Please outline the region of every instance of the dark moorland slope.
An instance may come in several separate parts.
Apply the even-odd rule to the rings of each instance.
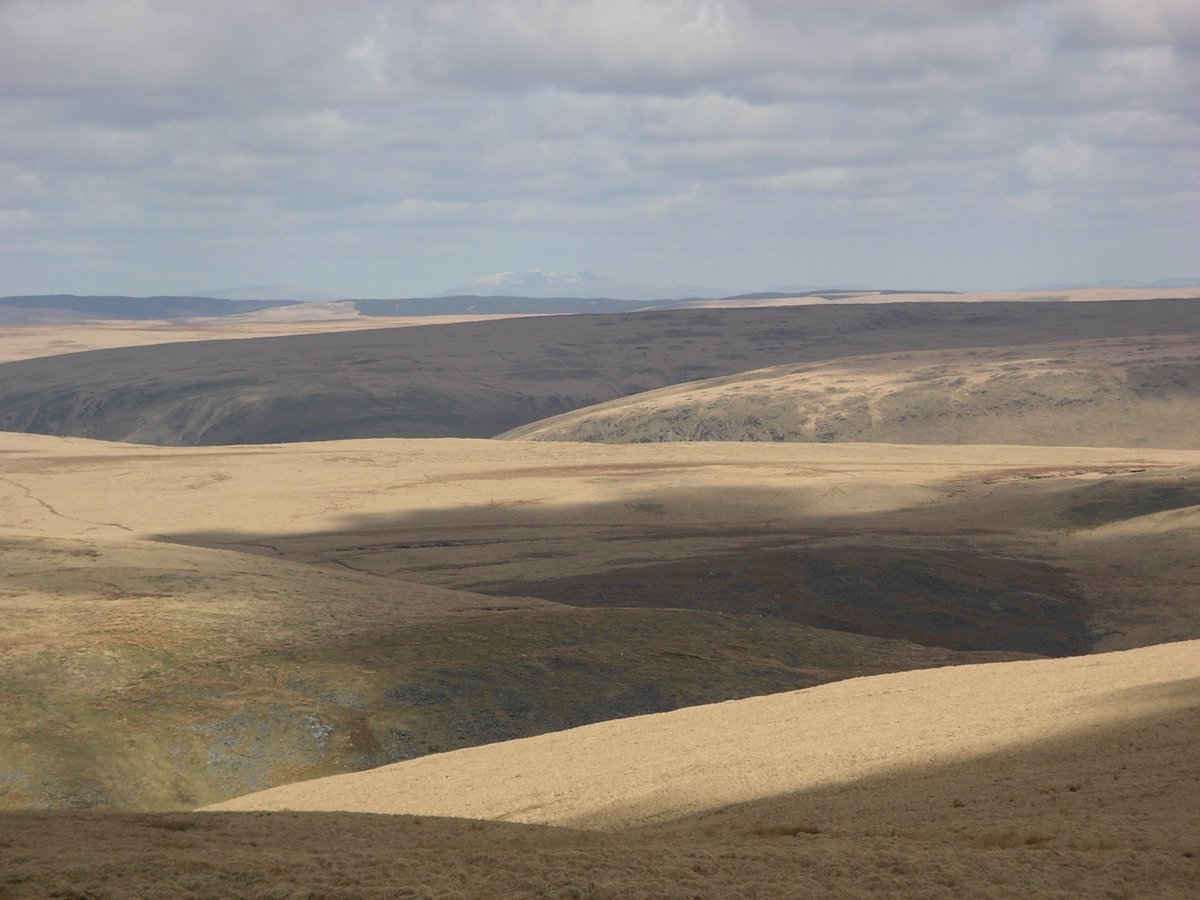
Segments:
[[[640,391],[769,366],[881,352],[960,347],[981,347],[1139,335],[1185,334],[1200,331],[1200,302],[1191,299],[1088,303],[924,303],[724,310],[697,309],[596,316],[570,316],[105,350],[0,365],[0,429],[170,445],[261,443],[372,437],[489,437],[535,420]]]

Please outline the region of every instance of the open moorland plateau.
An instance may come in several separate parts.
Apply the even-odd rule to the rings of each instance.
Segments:
[[[336,304],[269,309],[202,321],[24,323],[0,336],[0,839],[0,897],[379,896],[773,897],[778,896],[1195,896],[1200,876],[1200,313],[1190,296],[943,298],[873,295],[850,299],[778,298],[636,312],[425,324],[355,316]]]

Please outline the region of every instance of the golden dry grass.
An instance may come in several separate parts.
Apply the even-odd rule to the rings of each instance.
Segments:
[[[369,771],[279,787],[212,806],[213,810],[399,813],[474,818],[613,830],[648,824],[694,820],[746,827],[827,824],[811,807],[810,794],[852,791],[873,780],[899,779],[913,771],[957,766],[969,773],[974,759],[990,766],[992,780],[1055,784],[1059,774],[1006,771],[996,760],[1027,746],[1079,742],[1080,768],[1071,781],[1087,780],[1095,769],[1121,771],[1120,765],[1161,772],[1182,765],[1175,787],[1200,800],[1200,761],[1183,762],[1179,751],[1196,732],[1200,710],[1200,640],[1086,657],[987,664],[872,676],[786,693],[595,724],[567,731],[427,757]],[[1105,737],[1148,719],[1185,714],[1188,727],[1168,740],[1145,739],[1129,747]],[[1163,823],[1168,841],[1188,841],[1174,831],[1189,820],[1200,824],[1200,808],[1179,798],[1175,809],[1184,816]],[[998,806],[995,796],[975,796],[979,784],[942,785],[937,792]],[[909,798],[909,805],[920,806],[930,798]]]
[[[462,315],[395,317],[367,317],[344,309],[347,304],[306,304],[303,310],[287,307],[249,314],[207,319],[147,321],[143,320],[99,320],[29,324],[6,324],[0,331],[0,363],[93,350],[172,343],[285,336],[494,320],[515,317],[503,315]]]
[[[846,441],[940,444],[980,443],[1038,445],[1200,447],[1200,337],[1186,336],[1130,338],[1015,347],[944,350],[845,358],[826,363],[780,366],[628,396],[526,425],[500,436],[507,439],[584,441],[622,443],[690,440],[835,442]]]
[[[569,733],[423,760],[393,769],[298,787],[351,803],[358,779],[387,779],[410,767],[439,765],[444,781],[417,780],[393,805],[471,806],[536,799],[538,784],[576,788],[578,796],[545,794],[546,807],[516,812],[521,818],[552,818],[590,805],[598,830],[393,814],[246,812],[121,815],[71,812],[0,814],[1,891],[5,897],[533,897],[925,897],[1185,897],[1193,893],[1200,856],[1200,769],[1193,749],[1200,730],[1196,685],[1200,656],[1194,643],[1081,659],[967,668],[856,680],[803,692],[603,725]],[[685,808],[758,797],[679,818]],[[648,812],[677,816],[664,824],[637,824]],[[471,794],[452,793],[467,778]]]
[[[0,445],[0,535],[8,571],[0,591],[4,691],[12,698],[4,724],[9,806],[36,803],[180,807],[289,781],[616,716],[809,685],[852,675],[993,658],[966,650],[1047,651],[1015,631],[1004,604],[1016,585],[1040,598],[1047,646],[1135,646],[1196,636],[1197,507],[1188,491],[1200,469],[1195,451],[867,445],[694,444],[614,446],[474,441],[376,441],[224,448],[151,448],[31,435],[4,435]],[[923,599],[901,592],[852,635],[808,615],[803,591],[783,612],[764,616],[725,588],[762,577],[756,553],[789,583],[814,559],[890,560],[924,584]],[[563,589],[563,579],[580,578],[601,588],[651,577],[662,587],[653,603],[597,603]],[[901,617],[919,601],[933,621],[960,621],[958,643],[924,632],[906,635]],[[833,572],[843,616],[866,595]],[[693,604],[705,589],[725,605]],[[737,581],[712,574],[743,566]]]
[[[698,444],[615,446],[474,441],[367,441],[257,447],[177,449],[137,447],[30,435],[4,435],[0,469],[5,531],[15,536],[166,541],[276,557],[288,561],[467,590],[610,572],[675,559],[703,559],[770,546],[869,547],[916,553],[939,547],[1048,565],[1069,572],[1084,588],[1099,631],[1112,649],[1193,636],[1197,613],[1189,597],[1197,578],[1197,451],[969,446]]]
[[[168,541],[224,549],[458,589],[533,594],[540,583],[569,576],[596,575],[674,560],[711,559],[768,547],[876,548],[914,557],[943,547],[978,556],[1025,560],[1066,572],[1085,594],[1101,647],[1112,649],[1193,637],[1200,614],[1190,598],[1197,579],[1197,451],[971,446],[684,444],[618,446],[472,441],[366,441],[256,447],[176,449],[138,447],[28,435],[5,435],[0,485],[5,501],[5,526],[20,535]]]
[[[579,465],[561,449],[473,442],[362,442],[270,447],[175,450],[8,434],[0,447],[0,540],[7,566],[0,592],[0,682],[8,697],[0,767],[8,782],[4,805],[93,805],[142,808],[184,807],[278,783],[607,717],[817,683],[851,674],[988,658],[893,640],[826,632],[789,621],[741,621],[722,614],[663,610],[580,610],[537,599],[487,596],[422,584],[421,574],[373,571],[388,554],[461,551],[458,570],[483,562],[472,549],[533,571],[571,557],[611,554],[614,532],[625,542],[661,521],[619,501],[624,492],[654,473],[704,475],[696,460],[636,462],[623,450]],[[615,521],[594,520],[560,552],[532,551],[539,538],[506,527],[504,515],[540,504],[573,517],[571,499],[615,504]],[[492,531],[492,537],[463,536],[464,521]],[[686,535],[675,552],[692,550]]]

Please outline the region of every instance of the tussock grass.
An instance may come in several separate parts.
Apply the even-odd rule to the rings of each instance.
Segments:
[[[825,830],[818,826],[810,824],[800,824],[798,825],[767,825],[754,828],[750,830],[750,834],[763,837],[810,835],[822,834]]]

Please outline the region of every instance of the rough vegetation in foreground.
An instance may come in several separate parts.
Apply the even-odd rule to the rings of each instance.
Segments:
[[[890,895],[932,898],[1110,896],[1177,898],[1193,894],[1200,864],[1200,760],[1192,750],[1200,736],[1196,681],[1176,666],[1200,658],[1195,643],[1105,657],[1038,663],[1044,706],[1027,678],[1020,699],[1035,717],[1052,712],[1060,686],[1077,690],[1113,664],[1141,687],[1123,690],[1116,678],[1105,703],[1083,690],[1086,726],[1051,728],[1047,737],[1025,735],[990,752],[956,754],[954,745],[971,724],[948,715],[935,730],[920,730],[932,760],[740,804],[727,804],[665,824],[589,831],[492,821],[334,812],[128,814],[0,812],[0,896],[164,897],[237,895],[251,897],[509,897],[538,896],[689,898],[831,896],[861,898]],[[918,673],[929,690],[880,697],[933,713],[958,674],[996,669],[997,686],[1005,680],[1005,667]],[[620,798],[625,782],[594,780],[591,788]],[[835,764],[855,769],[846,745],[837,743]],[[888,679],[866,679],[833,687],[844,691]],[[666,765],[665,778],[686,777],[686,767]],[[1006,703],[1002,693],[984,695],[987,703]],[[504,785],[483,781],[480,793]],[[841,711],[851,721],[859,706]]]
[[[271,900],[300,897],[356,898],[524,898],[534,896],[652,900],[809,897],[873,898],[886,895],[954,900],[964,896],[984,898],[1098,896],[1187,897],[1194,884],[1196,863],[1177,851],[1143,849],[1134,856],[1127,845],[1061,849],[1045,842],[1026,843],[1023,833],[999,833],[982,841],[890,834],[833,833],[751,834],[696,833],[677,836],[596,834],[491,822],[345,814],[109,814],[63,813],[0,813],[0,849],[7,863],[0,877],[0,897],[23,900],[56,896],[107,900],[233,896]]]

